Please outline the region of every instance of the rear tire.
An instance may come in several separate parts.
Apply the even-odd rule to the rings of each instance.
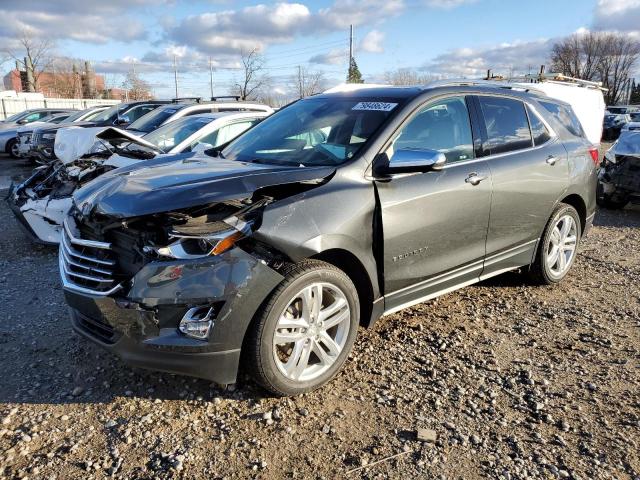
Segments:
[[[535,261],[531,266],[529,273],[530,277],[535,284],[550,285],[562,281],[572,267],[576,257],[582,235],[580,218],[575,208],[568,204],[560,203],[554,210],[546,226],[542,237],[539,243]]]
[[[317,389],[334,378],[345,362],[355,341],[360,316],[358,294],[353,283],[346,274],[331,264],[315,260],[306,260],[300,263],[287,266],[282,273],[285,278],[264,303],[253,321],[244,344],[244,360],[245,366],[256,382],[274,394],[281,396],[297,395]]]

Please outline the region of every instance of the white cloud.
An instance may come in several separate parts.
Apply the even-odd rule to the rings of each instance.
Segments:
[[[305,5],[300,3],[278,3],[271,5],[260,4],[236,10],[229,10],[188,16],[175,25],[169,25],[166,31],[166,38],[177,44],[189,45],[206,54],[230,54],[255,48],[264,49],[270,44],[291,42],[296,36],[302,35],[306,36],[348,29],[349,25],[357,26],[380,23],[404,10],[404,0],[341,0],[329,7],[313,12]],[[373,48],[379,48],[371,37],[369,44]]]
[[[430,7],[437,8],[449,9],[458,7],[465,4],[473,3],[477,0],[426,0],[426,5]]]
[[[366,34],[360,43],[359,50],[363,52],[374,53],[381,53],[385,51],[382,45],[385,37],[384,33],[377,30],[372,30]]]
[[[349,55],[348,49],[340,48],[338,49],[333,49],[326,53],[314,55],[308,61],[309,63],[329,65],[338,65],[347,64]]]
[[[542,39],[536,41],[505,43],[491,46],[475,48],[462,48],[448,51],[436,57],[422,68],[424,70],[437,75],[463,77],[475,77],[485,74],[489,68],[496,74],[508,75],[513,74],[524,74],[537,71],[540,65],[547,63],[550,50],[553,40]]]
[[[636,32],[640,31],[640,0],[599,0],[594,13],[593,28],[597,30],[604,30],[626,32]]]

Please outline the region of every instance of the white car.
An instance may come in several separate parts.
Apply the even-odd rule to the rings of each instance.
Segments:
[[[54,244],[59,243],[62,222],[71,204],[74,191],[105,172],[155,158],[164,154],[182,154],[186,156],[225,144],[267,116],[266,112],[244,112],[240,113],[221,113],[192,116],[174,121],[143,137],[138,137],[127,131],[112,127],[85,128],[73,127],[61,129],[56,136],[55,150],[59,160],[35,169],[32,175],[24,182],[10,189],[8,200],[15,215],[33,239],[41,243]]]
[[[128,126],[127,130],[137,135],[143,135],[153,131],[166,124],[188,116],[210,113],[237,112],[260,112],[270,114],[274,112],[272,108],[264,104],[245,102],[222,102],[214,101],[212,102],[203,102],[175,103],[164,105],[141,117]]]

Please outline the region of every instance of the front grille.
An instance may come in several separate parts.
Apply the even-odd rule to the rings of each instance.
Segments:
[[[121,284],[114,278],[114,270],[116,263],[110,243],[83,239],[78,232],[72,217],[68,217],[65,221],[61,237],[59,259],[61,275],[65,288],[93,295],[104,296],[112,294],[121,288]]]

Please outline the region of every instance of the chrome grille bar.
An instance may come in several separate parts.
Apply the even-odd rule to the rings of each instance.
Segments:
[[[68,217],[65,221],[60,243],[59,260],[60,273],[64,288],[70,290],[95,296],[107,296],[119,290],[123,286],[113,278],[113,268],[117,262],[104,257],[111,251],[111,243],[82,239],[72,218]]]

